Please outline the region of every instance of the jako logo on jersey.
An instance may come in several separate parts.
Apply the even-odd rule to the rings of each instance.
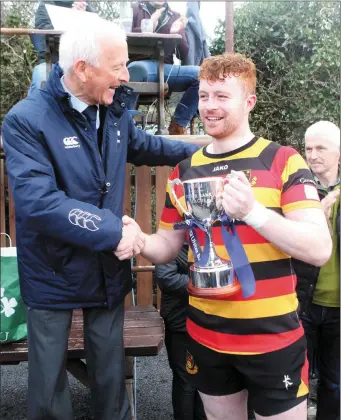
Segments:
[[[98,216],[84,211],[79,209],[75,209],[71,210],[68,216],[69,220],[72,224],[91,231],[95,231],[99,229],[96,225],[95,222],[97,221],[101,221],[101,218]]]
[[[65,137],[63,140],[64,146],[65,144],[65,149],[75,148],[79,148],[80,146],[79,141],[77,141],[77,137],[75,136],[71,136],[73,137]]]
[[[212,172],[227,170],[228,169],[228,165],[221,165],[223,166],[218,166],[214,167]]]

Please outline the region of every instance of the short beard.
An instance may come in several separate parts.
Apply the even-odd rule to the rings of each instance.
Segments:
[[[214,133],[214,138],[218,140],[221,139],[225,138],[229,136],[238,129],[238,125],[237,124],[226,121],[221,131],[215,134]],[[206,131],[207,133],[207,130]]]

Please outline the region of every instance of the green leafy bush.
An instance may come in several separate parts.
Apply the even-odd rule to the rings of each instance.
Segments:
[[[0,39],[0,66],[1,82],[0,89],[1,111],[1,123],[4,116],[13,105],[26,96],[27,91],[30,85],[32,70],[36,61],[36,55],[29,37],[27,36],[16,36],[18,35],[8,36],[2,35]],[[2,27],[33,27],[34,13],[37,2],[4,2],[2,5]]]
[[[257,66],[258,85],[257,90],[258,103],[252,114],[252,125],[255,132],[283,144],[289,144],[301,150],[305,129],[316,121],[323,119],[339,123],[340,111],[340,3],[327,1],[296,2],[278,1],[271,2],[247,2],[235,10],[235,51],[243,53],[252,58]],[[220,21],[216,29],[216,38],[212,44],[211,51],[214,56],[225,51],[225,22]]]

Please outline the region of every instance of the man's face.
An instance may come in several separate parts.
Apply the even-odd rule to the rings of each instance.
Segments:
[[[99,104],[110,105],[113,101],[115,91],[121,84],[129,81],[129,74],[127,69],[128,55],[127,43],[123,41],[119,43],[102,42],[101,47],[99,65],[97,66],[92,66],[86,63],[86,67],[84,72],[85,80],[83,84],[84,90],[84,94],[89,104]]]
[[[327,136],[320,136],[316,134],[310,136],[305,139],[305,149],[306,159],[308,164],[313,172],[317,175],[322,175],[327,172],[334,168],[338,167],[340,158],[340,148],[329,140],[328,140]]]
[[[243,82],[236,76],[226,77],[223,82],[219,80],[214,82],[204,80],[200,80],[199,95],[199,111],[206,133],[216,139],[222,139],[227,137],[241,127],[244,123],[248,121],[248,117],[249,113],[255,105],[256,99],[255,95],[248,95],[245,90]]]

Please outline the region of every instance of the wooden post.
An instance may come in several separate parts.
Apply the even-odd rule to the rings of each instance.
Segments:
[[[234,10],[233,1],[226,1],[225,6],[226,6],[225,11],[225,51],[228,52],[233,52],[234,50]]]
[[[165,126],[165,111],[164,106],[165,102],[164,95],[164,46],[162,42],[158,41],[158,56],[159,64],[158,68],[159,80],[159,84],[158,107],[158,129],[156,133],[158,135],[166,135],[169,133]]]

